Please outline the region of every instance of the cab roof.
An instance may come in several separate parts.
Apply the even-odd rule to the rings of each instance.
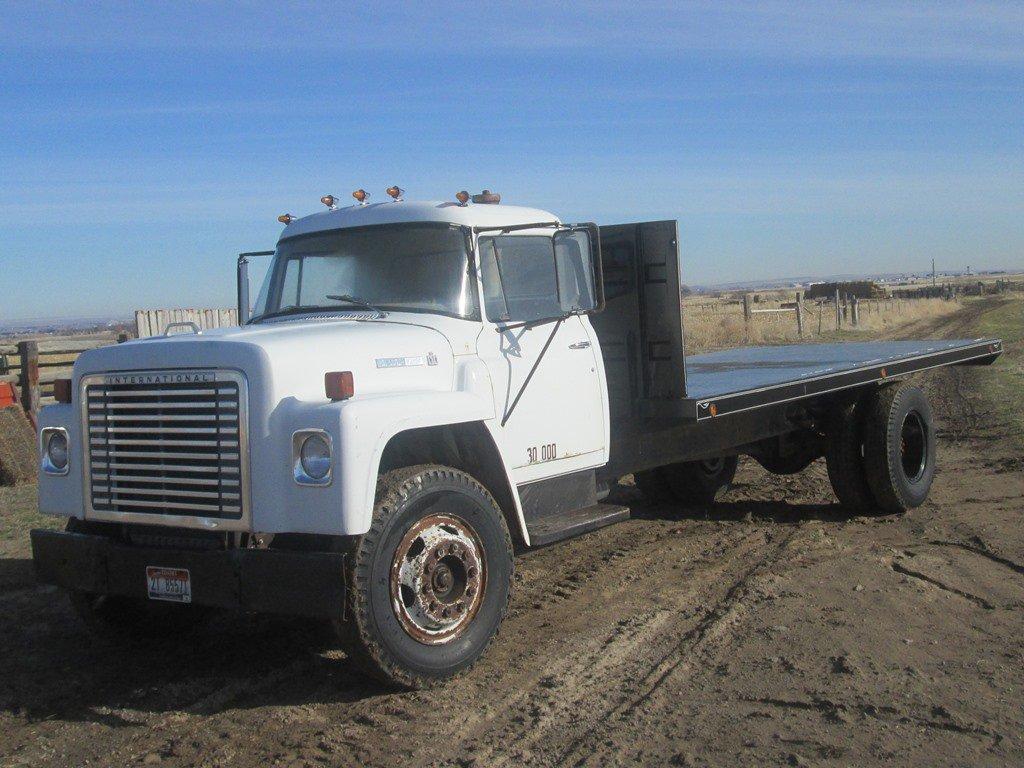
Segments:
[[[493,204],[471,204],[464,206],[454,202],[434,201],[409,201],[401,200],[366,204],[328,210],[296,219],[286,226],[280,236],[280,240],[303,234],[346,228],[399,223],[439,222],[472,227],[500,227],[544,223],[560,223],[558,217],[549,212],[534,208]]]

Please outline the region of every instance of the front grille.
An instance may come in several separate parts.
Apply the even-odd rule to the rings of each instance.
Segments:
[[[234,519],[242,518],[244,433],[239,382],[233,380],[181,381],[171,373],[153,376],[110,376],[97,383],[87,383],[84,390],[88,453],[88,481],[92,509],[97,512],[138,513]]]

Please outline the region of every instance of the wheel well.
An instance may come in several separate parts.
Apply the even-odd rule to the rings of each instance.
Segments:
[[[522,535],[514,501],[499,453],[490,434],[480,421],[412,429],[394,435],[385,447],[380,463],[379,474],[405,466],[431,463],[444,465],[465,471],[486,487],[495,499],[504,514],[510,532],[517,541],[522,542]]]

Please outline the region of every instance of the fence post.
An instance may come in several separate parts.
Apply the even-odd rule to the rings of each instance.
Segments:
[[[39,362],[38,343],[34,341],[23,341],[18,343],[18,350],[20,361],[19,385],[22,406],[35,426],[40,403],[39,380]]]
[[[836,329],[837,331],[841,329],[841,316],[840,293],[838,287],[835,291],[835,301],[836,323]]]
[[[803,303],[803,293],[798,291],[796,298],[796,315],[798,336],[802,338],[804,334],[803,311],[802,305]]]
[[[752,318],[752,313],[750,295],[745,293],[743,296],[743,306],[744,316],[745,322],[749,322]]]

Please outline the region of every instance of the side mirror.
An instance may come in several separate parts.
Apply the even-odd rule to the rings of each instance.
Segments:
[[[239,254],[237,262],[237,276],[236,280],[238,325],[245,325],[250,318],[252,308],[250,296],[249,265],[249,257],[273,256],[276,251],[261,251],[259,252],[248,252]]]

